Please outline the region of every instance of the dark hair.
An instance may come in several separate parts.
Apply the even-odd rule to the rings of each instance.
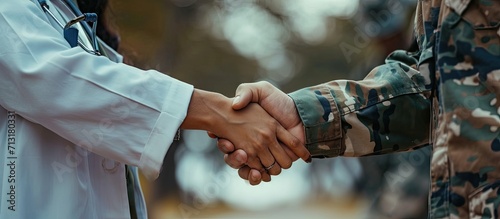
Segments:
[[[120,40],[119,34],[111,26],[108,16],[109,11],[108,4],[108,0],[77,0],[78,7],[82,13],[96,13],[98,16],[98,21],[96,31],[97,36],[113,49],[117,51],[119,46]]]

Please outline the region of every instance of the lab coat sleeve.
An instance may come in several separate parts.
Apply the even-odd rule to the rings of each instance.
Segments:
[[[38,5],[30,1],[2,0],[0,4],[0,32],[2,40],[0,42],[0,105],[7,110],[14,111],[19,115],[50,130],[73,143],[101,156],[128,164],[138,166],[148,178],[153,179],[158,176],[165,155],[180,125],[185,117],[193,89],[191,85],[181,82],[154,70],[144,71],[127,65],[112,62],[106,58],[88,54],[79,47],[70,48],[60,32],[52,27]]]

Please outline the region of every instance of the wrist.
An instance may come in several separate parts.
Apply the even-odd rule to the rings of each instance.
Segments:
[[[216,129],[221,126],[223,122],[227,120],[226,115],[223,113],[226,108],[226,110],[231,108],[231,99],[221,94],[213,92],[206,91],[195,89],[192,96],[188,109],[187,115],[181,126],[182,129],[197,129],[210,131],[217,135]]]

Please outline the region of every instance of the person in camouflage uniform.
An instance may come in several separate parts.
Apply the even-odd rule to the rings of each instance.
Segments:
[[[315,158],[343,156],[363,156],[409,150],[432,144],[431,181],[429,204],[429,218],[500,218],[500,100],[500,2],[489,0],[422,0],[418,2],[415,20],[415,34],[419,47],[419,53],[396,51],[389,55],[385,64],[374,69],[361,81],[337,80],[299,90],[286,95],[268,83],[243,84],[238,88],[235,109],[243,107],[249,102],[258,102],[271,114],[291,128],[297,125],[288,125],[293,118],[300,116],[300,125],[304,127],[305,145]],[[250,169],[235,158],[246,154],[239,150],[224,157],[230,166],[238,168],[241,178],[258,181],[259,172]],[[231,143],[220,138],[217,145],[225,153],[233,152]],[[293,113],[289,108],[297,109]]]

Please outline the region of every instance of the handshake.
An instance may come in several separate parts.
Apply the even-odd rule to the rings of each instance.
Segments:
[[[255,82],[257,83],[241,84],[236,91],[236,97],[232,99],[224,97],[223,95],[195,89],[191,101],[186,118],[180,127],[184,129],[198,129],[207,130],[210,137],[217,138],[217,146],[224,154],[224,160],[230,166],[237,169],[240,177],[249,181],[251,185],[257,185],[263,181],[267,182],[271,180],[271,175],[279,175],[282,169],[288,169],[299,157],[307,162],[311,162],[311,156],[304,144],[305,140],[304,127],[291,97],[267,82]]]

